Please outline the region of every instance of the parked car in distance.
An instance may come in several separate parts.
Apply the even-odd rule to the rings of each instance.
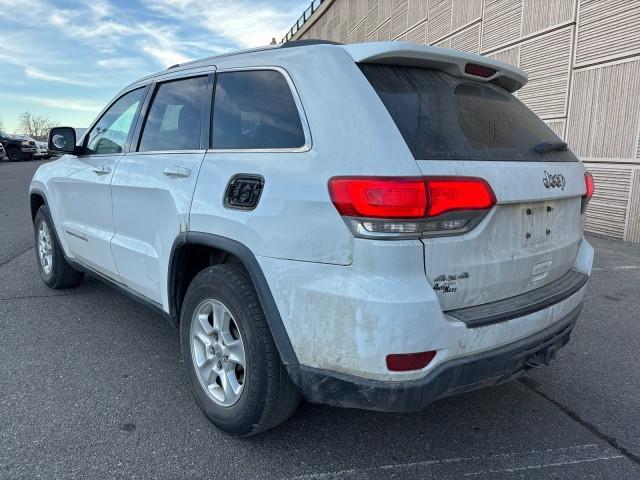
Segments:
[[[447,49],[396,42],[342,45],[329,42],[308,41],[214,57],[177,66],[139,80],[122,90],[97,118],[78,147],[74,128],[52,128],[48,146],[67,155],[39,167],[31,182],[30,199],[40,277],[51,288],[74,287],[88,271],[159,311],[178,329],[187,376],[197,403],[214,424],[233,435],[252,435],[280,424],[294,412],[302,395],[314,403],[395,412],[420,410],[439,398],[512,379],[531,369],[550,363],[569,339],[580,311],[592,266],[593,249],[583,236],[585,208],[594,190],[592,177],[566,144],[513,94],[528,81],[524,71],[493,59]]]
[[[0,161],[5,160],[6,156],[6,154],[2,143],[0,143]]]
[[[0,142],[3,146],[7,156],[10,161],[26,161],[31,160],[37,149],[36,148],[35,141],[25,139],[15,135],[11,135],[0,130]]]
[[[35,141],[36,147],[37,149],[33,156],[34,159],[47,159],[51,157],[50,151],[49,151],[47,142]]]
[[[39,141],[29,136],[25,135],[16,135],[16,137],[26,140],[35,145],[36,150],[33,154],[32,159],[45,159],[51,156],[49,151],[47,142]]]

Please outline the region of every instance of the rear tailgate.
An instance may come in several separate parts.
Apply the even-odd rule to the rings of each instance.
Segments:
[[[584,167],[555,134],[531,111],[501,86],[454,75],[438,70],[406,66],[362,64],[361,69],[386,107],[425,177],[451,176],[476,177],[486,180],[494,191],[497,203],[473,229],[435,236],[424,235],[425,272],[444,310],[457,309],[504,299],[544,286],[565,274],[574,263],[583,234],[582,197],[586,192]]]
[[[422,239],[425,246],[425,270],[444,310],[465,307],[511,297],[542,286],[560,277],[569,270],[574,262],[582,238],[583,220],[581,213],[581,198],[585,190],[583,165],[579,163],[566,163],[536,164],[513,162],[461,162],[417,161],[425,175],[465,175],[485,178],[493,188],[498,203],[475,229],[463,235]],[[545,188],[544,183],[545,174],[563,175],[566,180],[565,188]]]

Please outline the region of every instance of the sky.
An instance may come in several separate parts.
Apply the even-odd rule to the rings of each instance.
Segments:
[[[0,0],[0,121],[7,132],[16,132],[19,113],[26,111],[48,117],[56,124],[81,128],[88,126],[102,108],[126,85],[145,75],[159,71],[175,64],[238,49],[266,45],[275,37],[279,41],[307,7],[310,0],[142,0],[136,1],[112,0]]]

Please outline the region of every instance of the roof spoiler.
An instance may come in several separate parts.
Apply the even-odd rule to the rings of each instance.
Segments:
[[[528,75],[522,70],[509,64],[478,55],[447,48],[433,47],[393,41],[345,45],[341,46],[353,59],[357,63],[366,63],[387,64],[429,68],[442,71],[460,78],[466,78],[476,81],[491,82],[499,85],[510,92],[514,92],[523,87],[528,81]]]

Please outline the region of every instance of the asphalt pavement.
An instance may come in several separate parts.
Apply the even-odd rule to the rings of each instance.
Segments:
[[[200,412],[189,391],[175,330],[161,317],[118,292],[89,277],[76,290],[50,291],[39,279],[35,259],[27,190],[30,178],[40,162],[0,163],[0,478],[102,478],[337,479],[391,478],[500,479],[640,479],[640,248],[615,241],[589,236],[597,255],[587,301],[572,340],[551,367],[532,372],[522,380],[438,401],[422,413],[390,414],[331,408],[305,403],[287,423],[261,436],[238,440],[219,431]]]

